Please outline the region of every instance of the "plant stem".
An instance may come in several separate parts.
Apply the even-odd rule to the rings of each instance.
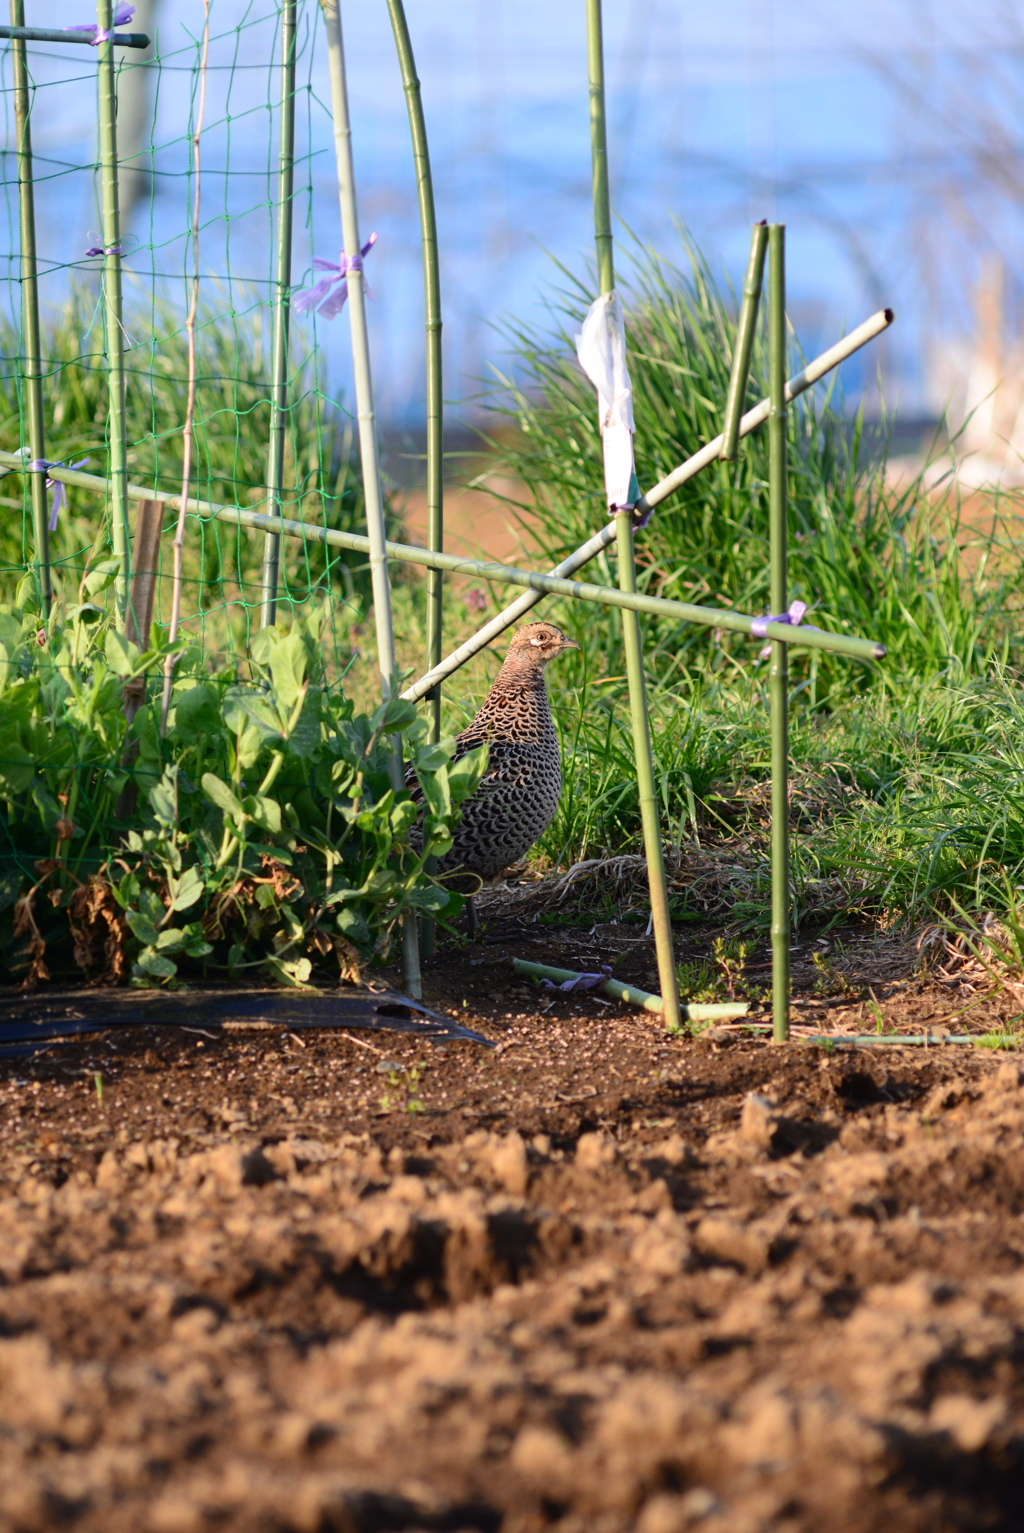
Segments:
[[[168,643],[176,642],[180,621],[183,575],[183,551],[194,436],[194,422],[197,380],[197,360],[195,332],[200,280],[199,249],[201,190],[201,137],[205,112],[209,42],[210,0],[203,0],[204,20],[199,72],[199,97],[196,121],[192,139],[194,174],[194,191],[192,215],[193,280],[186,326],[188,353],[188,376],[185,419],[182,432],[183,452],[182,487],[178,519],[173,544],[172,600],[168,636]],[[170,653],[165,661],[160,724],[161,737],[166,734],[176,656]]]

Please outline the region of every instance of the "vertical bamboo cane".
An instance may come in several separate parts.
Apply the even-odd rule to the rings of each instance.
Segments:
[[[360,450],[370,552],[369,557],[382,696],[386,699],[396,694],[396,665],[383,506],[362,269],[349,267],[346,275]],[[320,0],[325,20],[337,166],[343,247],[350,257],[359,253],[360,245],[345,64],[339,0]],[[416,918],[410,911],[403,922],[403,961],[406,986],[416,1000],[422,995]],[[394,748],[388,761],[391,785],[397,792],[404,784],[401,748]]]
[[[276,217],[271,408],[267,477],[269,509],[271,515],[284,516],[282,500],[287,420],[289,300],[292,237],[296,47],[296,0],[281,0],[281,90],[279,138],[278,195]],[[275,623],[279,580],[280,534],[266,533],[264,547],[260,627]]]
[[[443,438],[442,327],[439,262],[436,217],[429,149],[419,80],[403,0],[387,0],[407,105],[416,173],[425,291],[427,531],[428,548],[440,552],[443,548]],[[431,570],[427,575],[427,638],[428,670],[441,663],[443,638],[443,572]],[[437,683],[428,694],[434,743],[441,738],[441,685]],[[421,952],[424,957],[434,956],[435,922],[426,916],[421,919]],[[430,871],[435,871],[436,858],[427,863]]]
[[[739,423],[743,413],[762,285],[764,263],[768,237],[768,227],[763,221],[753,227],[748,266],[744,283],[741,308],[735,333],[734,350],[722,432],[723,442],[719,457],[726,462],[735,458],[739,436]]]
[[[131,551],[127,491],[127,443],[123,314],[116,122],[116,81],[113,43],[109,40],[98,45],[99,127],[99,164],[101,179],[102,239],[104,254],[103,294],[108,375],[109,408],[108,447],[111,488],[111,544],[121,567],[115,582],[115,621],[119,631],[124,631],[131,578]],[[104,30],[112,27],[112,0],[97,0],[97,25]]]
[[[643,663],[642,637],[637,613],[623,609],[622,620],[632,728],[654,933],[664,1018],[668,1027],[679,1028],[681,1017],[657,797]],[[614,270],[607,149],[601,0],[587,0],[588,61],[595,238],[600,291],[605,294],[614,290]],[[616,528],[620,590],[636,591],[636,583],[631,510],[616,513]]]
[[[23,324],[22,369],[26,397],[28,446],[32,461],[43,461],[45,457],[41,343],[39,322],[37,269],[30,119],[30,96],[24,40],[11,40],[14,84],[14,105],[17,142]],[[52,598],[49,552],[49,533],[45,470],[37,470],[29,476],[33,520],[34,558],[43,618],[48,619]],[[24,27],[24,0],[11,0],[11,26]]]
[[[788,774],[788,648],[784,642],[772,641],[769,680],[771,744],[771,817],[773,1006],[774,1041],[783,1042],[789,1038],[790,973],[790,874]],[[775,224],[770,227],[769,317],[770,601],[772,614],[783,614],[787,608],[788,561],[787,452],[785,273],[785,225]]]

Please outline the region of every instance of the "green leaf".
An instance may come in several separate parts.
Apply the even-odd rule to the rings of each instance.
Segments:
[[[85,578],[84,583],[85,589],[90,597],[95,597],[113,585],[122,567],[121,560],[114,558],[110,558],[94,563]]]
[[[419,818],[419,806],[408,799],[395,805],[390,817],[391,829],[395,836],[403,836]]]
[[[136,968],[145,974],[158,978],[166,979],[174,976],[177,972],[177,965],[169,958],[157,952],[151,946],[143,949],[136,961]]]
[[[129,909],[126,913],[126,920],[134,935],[144,944],[153,945],[157,942],[158,934],[156,927],[139,910]]]
[[[213,951],[213,946],[203,937],[190,939],[185,949],[187,955],[193,958],[197,958],[205,956]]]
[[[219,695],[213,687],[207,684],[201,684],[176,695],[174,713],[174,734],[184,744],[194,744],[204,739],[217,736],[223,728],[219,705]]]
[[[187,933],[177,928],[166,928],[157,935],[155,946],[160,952],[175,952],[182,948],[188,940]]]
[[[371,733],[375,733],[379,728],[386,734],[400,732],[407,728],[417,717],[415,704],[395,697],[380,705],[375,711],[370,720]]]
[[[450,814],[452,806],[452,798],[449,783],[449,769],[442,766],[435,771],[418,773],[419,782],[428,806],[432,813],[439,817]]]
[[[434,912],[443,910],[448,906],[450,898],[449,892],[441,888],[429,887],[414,889],[407,895],[406,903],[414,908]]]
[[[268,796],[252,796],[245,801],[245,808],[252,819],[259,827],[275,835],[280,833],[282,824],[281,807],[274,799]]]
[[[245,812],[241,803],[230,787],[214,774],[207,772],[202,775],[201,786],[209,799],[240,826],[245,822]]]
[[[141,655],[138,645],[130,641],[122,634],[111,628],[106,634],[105,645],[105,656],[108,664],[115,674],[127,678],[133,674]]]
[[[269,955],[264,961],[264,966],[280,983],[298,988],[306,988],[312,969],[311,961],[307,958],[284,960]]]
[[[307,652],[301,631],[297,626],[271,649],[268,663],[276,695],[286,708],[292,708],[301,694],[307,679]]]
[[[448,768],[448,776],[452,801],[455,806],[459,805],[477,789],[487,769],[489,754],[489,748],[486,743],[469,752]]]
[[[169,764],[164,770],[159,783],[149,791],[148,797],[158,823],[168,829],[176,827],[178,816],[177,789],[177,767]]]
[[[35,776],[36,766],[34,759],[17,740],[8,736],[0,746],[0,795],[9,796],[26,791],[31,785]]]
[[[339,911],[336,922],[339,932],[355,945],[362,948],[369,948],[372,943],[372,937],[367,923],[359,913],[350,907],[346,906]]]
[[[451,739],[444,739],[435,744],[429,744],[419,749],[416,753],[415,763],[417,770],[433,771],[448,765],[454,752],[455,742]]]
[[[174,888],[171,909],[177,911],[183,911],[194,905],[202,896],[204,892],[204,881],[198,869],[194,866],[185,870]]]

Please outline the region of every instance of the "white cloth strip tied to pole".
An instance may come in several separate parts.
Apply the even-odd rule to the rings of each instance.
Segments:
[[[500,612],[465,642],[401,693],[403,699],[417,702],[437,684],[451,675],[543,599],[543,593],[535,590],[525,594]],[[895,316],[890,308],[877,312],[843,339],[818,356],[786,384],[786,400],[793,400],[890,326]],[[655,507],[719,457],[724,439],[721,433],[661,480],[640,498],[638,508],[641,515],[636,524],[638,530],[647,523]],[[614,524],[608,524],[554,568],[552,575],[567,578],[611,545],[616,536]],[[739,437],[749,435],[768,419],[769,401],[765,398],[740,418]]]
[[[640,495],[634,464],[633,447],[634,425],[631,382],[627,364],[623,310],[617,291],[599,296],[586,313],[581,332],[574,337],[579,364],[598,392],[607,503],[611,513],[635,504]]]

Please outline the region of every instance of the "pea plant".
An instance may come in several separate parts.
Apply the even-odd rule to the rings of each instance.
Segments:
[[[248,673],[208,674],[198,651],[180,650],[166,734],[161,736],[157,683],[168,648],[139,651],[85,603],[48,633],[31,613],[0,606],[0,922],[8,923],[0,963],[29,984],[56,975],[174,987],[192,976],[261,974],[286,984],[305,985],[328,966],[350,980],[387,955],[397,926],[410,908],[450,922],[462,900],[428,872],[428,859],[449,851],[460,805],[476,788],[486,767],[485,747],[453,763],[453,740],[431,743],[414,707],[395,696],[369,714],[357,713],[343,690],[324,681],[321,642],[327,608],[312,610],[287,629],[267,628],[253,640]],[[387,761],[396,741],[413,770],[419,793],[391,788]],[[152,679],[153,693],[127,721],[124,689]]]

